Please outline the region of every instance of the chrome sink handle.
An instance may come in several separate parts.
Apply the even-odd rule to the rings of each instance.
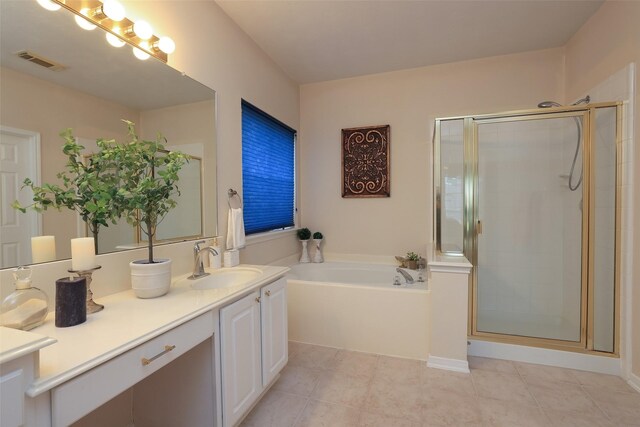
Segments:
[[[200,244],[206,243],[202,240],[194,243],[194,266],[192,274],[189,278],[193,280],[198,278],[206,276],[210,274],[204,271],[204,267],[203,263],[202,254],[206,253],[210,253],[217,257],[218,253],[214,248],[210,247],[200,248]]]

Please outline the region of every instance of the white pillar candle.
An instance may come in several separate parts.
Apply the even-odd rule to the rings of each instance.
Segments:
[[[94,237],[85,237],[83,238],[79,238],[71,239],[72,269],[73,270],[78,271],[89,270],[97,266],[94,243]]]
[[[32,263],[38,263],[52,261],[56,260],[55,236],[39,236],[33,237],[31,239]]]

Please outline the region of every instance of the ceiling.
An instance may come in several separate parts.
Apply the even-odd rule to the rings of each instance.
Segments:
[[[291,78],[299,83],[308,83],[513,53],[563,46],[601,5],[604,1],[596,0],[432,0],[415,1],[395,0],[388,1],[269,0],[215,0],[220,6]]]

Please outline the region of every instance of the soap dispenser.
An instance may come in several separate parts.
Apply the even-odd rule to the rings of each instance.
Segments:
[[[0,326],[24,330],[30,330],[42,324],[47,316],[48,310],[47,295],[41,290],[32,286],[31,276],[32,272],[30,268],[21,266],[14,270],[13,274],[15,281],[15,286],[16,290],[4,299],[0,307]]]

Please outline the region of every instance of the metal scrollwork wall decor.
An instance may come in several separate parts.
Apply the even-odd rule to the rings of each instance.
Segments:
[[[342,198],[390,197],[390,157],[389,153],[390,133],[390,125],[342,129]]]

